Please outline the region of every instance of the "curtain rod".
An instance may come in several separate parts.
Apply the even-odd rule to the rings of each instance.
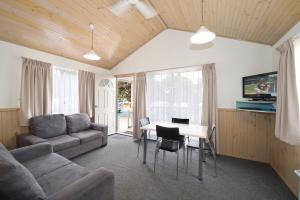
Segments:
[[[300,33],[296,34],[296,35],[291,38],[293,39],[298,39],[300,37]]]
[[[300,33],[297,34],[288,38],[284,40],[279,44],[276,46],[275,45],[275,49],[285,42],[291,39],[291,40],[295,40],[299,38],[300,38]]]
[[[204,64],[194,64],[192,65],[183,66],[177,67],[170,68],[172,67],[167,68],[152,70],[146,71],[142,71],[133,73],[123,74],[113,75],[118,78],[129,76],[132,76],[138,73],[144,72],[145,73],[153,72],[162,71],[177,69],[192,67],[200,67]],[[209,64],[213,64],[211,63],[206,63]]]

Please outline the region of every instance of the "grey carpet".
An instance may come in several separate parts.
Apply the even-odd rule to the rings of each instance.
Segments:
[[[269,165],[261,163],[221,156],[218,156],[217,167],[218,173],[217,177],[214,177],[213,162],[209,158],[204,164],[204,180],[200,181],[195,178],[197,174],[197,152],[193,152],[193,159],[190,165],[188,173],[185,173],[182,161],[182,152],[180,152],[180,166],[179,179],[176,180],[176,153],[166,153],[166,158],[163,162],[162,155],[160,152],[156,174],[153,173],[154,142],[150,142],[148,149],[148,154],[147,165],[142,165],[142,150],[138,160],[137,155],[137,143],[133,142],[131,137],[119,135],[113,135],[108,138],[109,142],[106,147],[87,153],[71,160],[92,170],[100,167],[104,167],[113,171],[115,175],[115,188],[116,200],[193,200],[197,199],[210,200],[283,200],[296,199],[276,173]]]

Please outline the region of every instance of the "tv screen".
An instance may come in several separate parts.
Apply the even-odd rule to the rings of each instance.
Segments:
[[[263,99],[276,99],[277,93],[277,72],[269,72],[271,73],[260,74],[251,76],[243,77],[243,96],[244,98]]]

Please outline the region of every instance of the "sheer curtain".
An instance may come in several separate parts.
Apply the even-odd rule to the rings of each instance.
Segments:
[[[171,121],[172,117],[181,118],[188,118],[190,121],[190,123],[197,124],[201,124],[202,102],[202,95],[203,91],[202,80],[202,75],[201,70],[197,68],[198,69],[173,70],[154,72],[147,73],[147,114],[150,118],[151,121]]]
[[[79,111],[79,98],[78,77],[78,71],[56,67],[54,67],[53,72],[53,94],[52,113],[55,114],[71,114],[78,113]]]

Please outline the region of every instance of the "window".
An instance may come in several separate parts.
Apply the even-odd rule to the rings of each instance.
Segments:
[[[186,71],[178,70],[153,72],[147,73],[147,113],[151,120],[152,121],[171,121],[172,117],[181,118],[188,118],[190,121],[190,123],[199,124],[201,123],[202,105],[202,74],[200,70],[191,69]]]
[[[78,72],[74,70],[66,69],[55,67],[53,69],[53,93],[52,112],[55,114],[71,114],[78,113],[79,111],[79,98],[78,77]]]

